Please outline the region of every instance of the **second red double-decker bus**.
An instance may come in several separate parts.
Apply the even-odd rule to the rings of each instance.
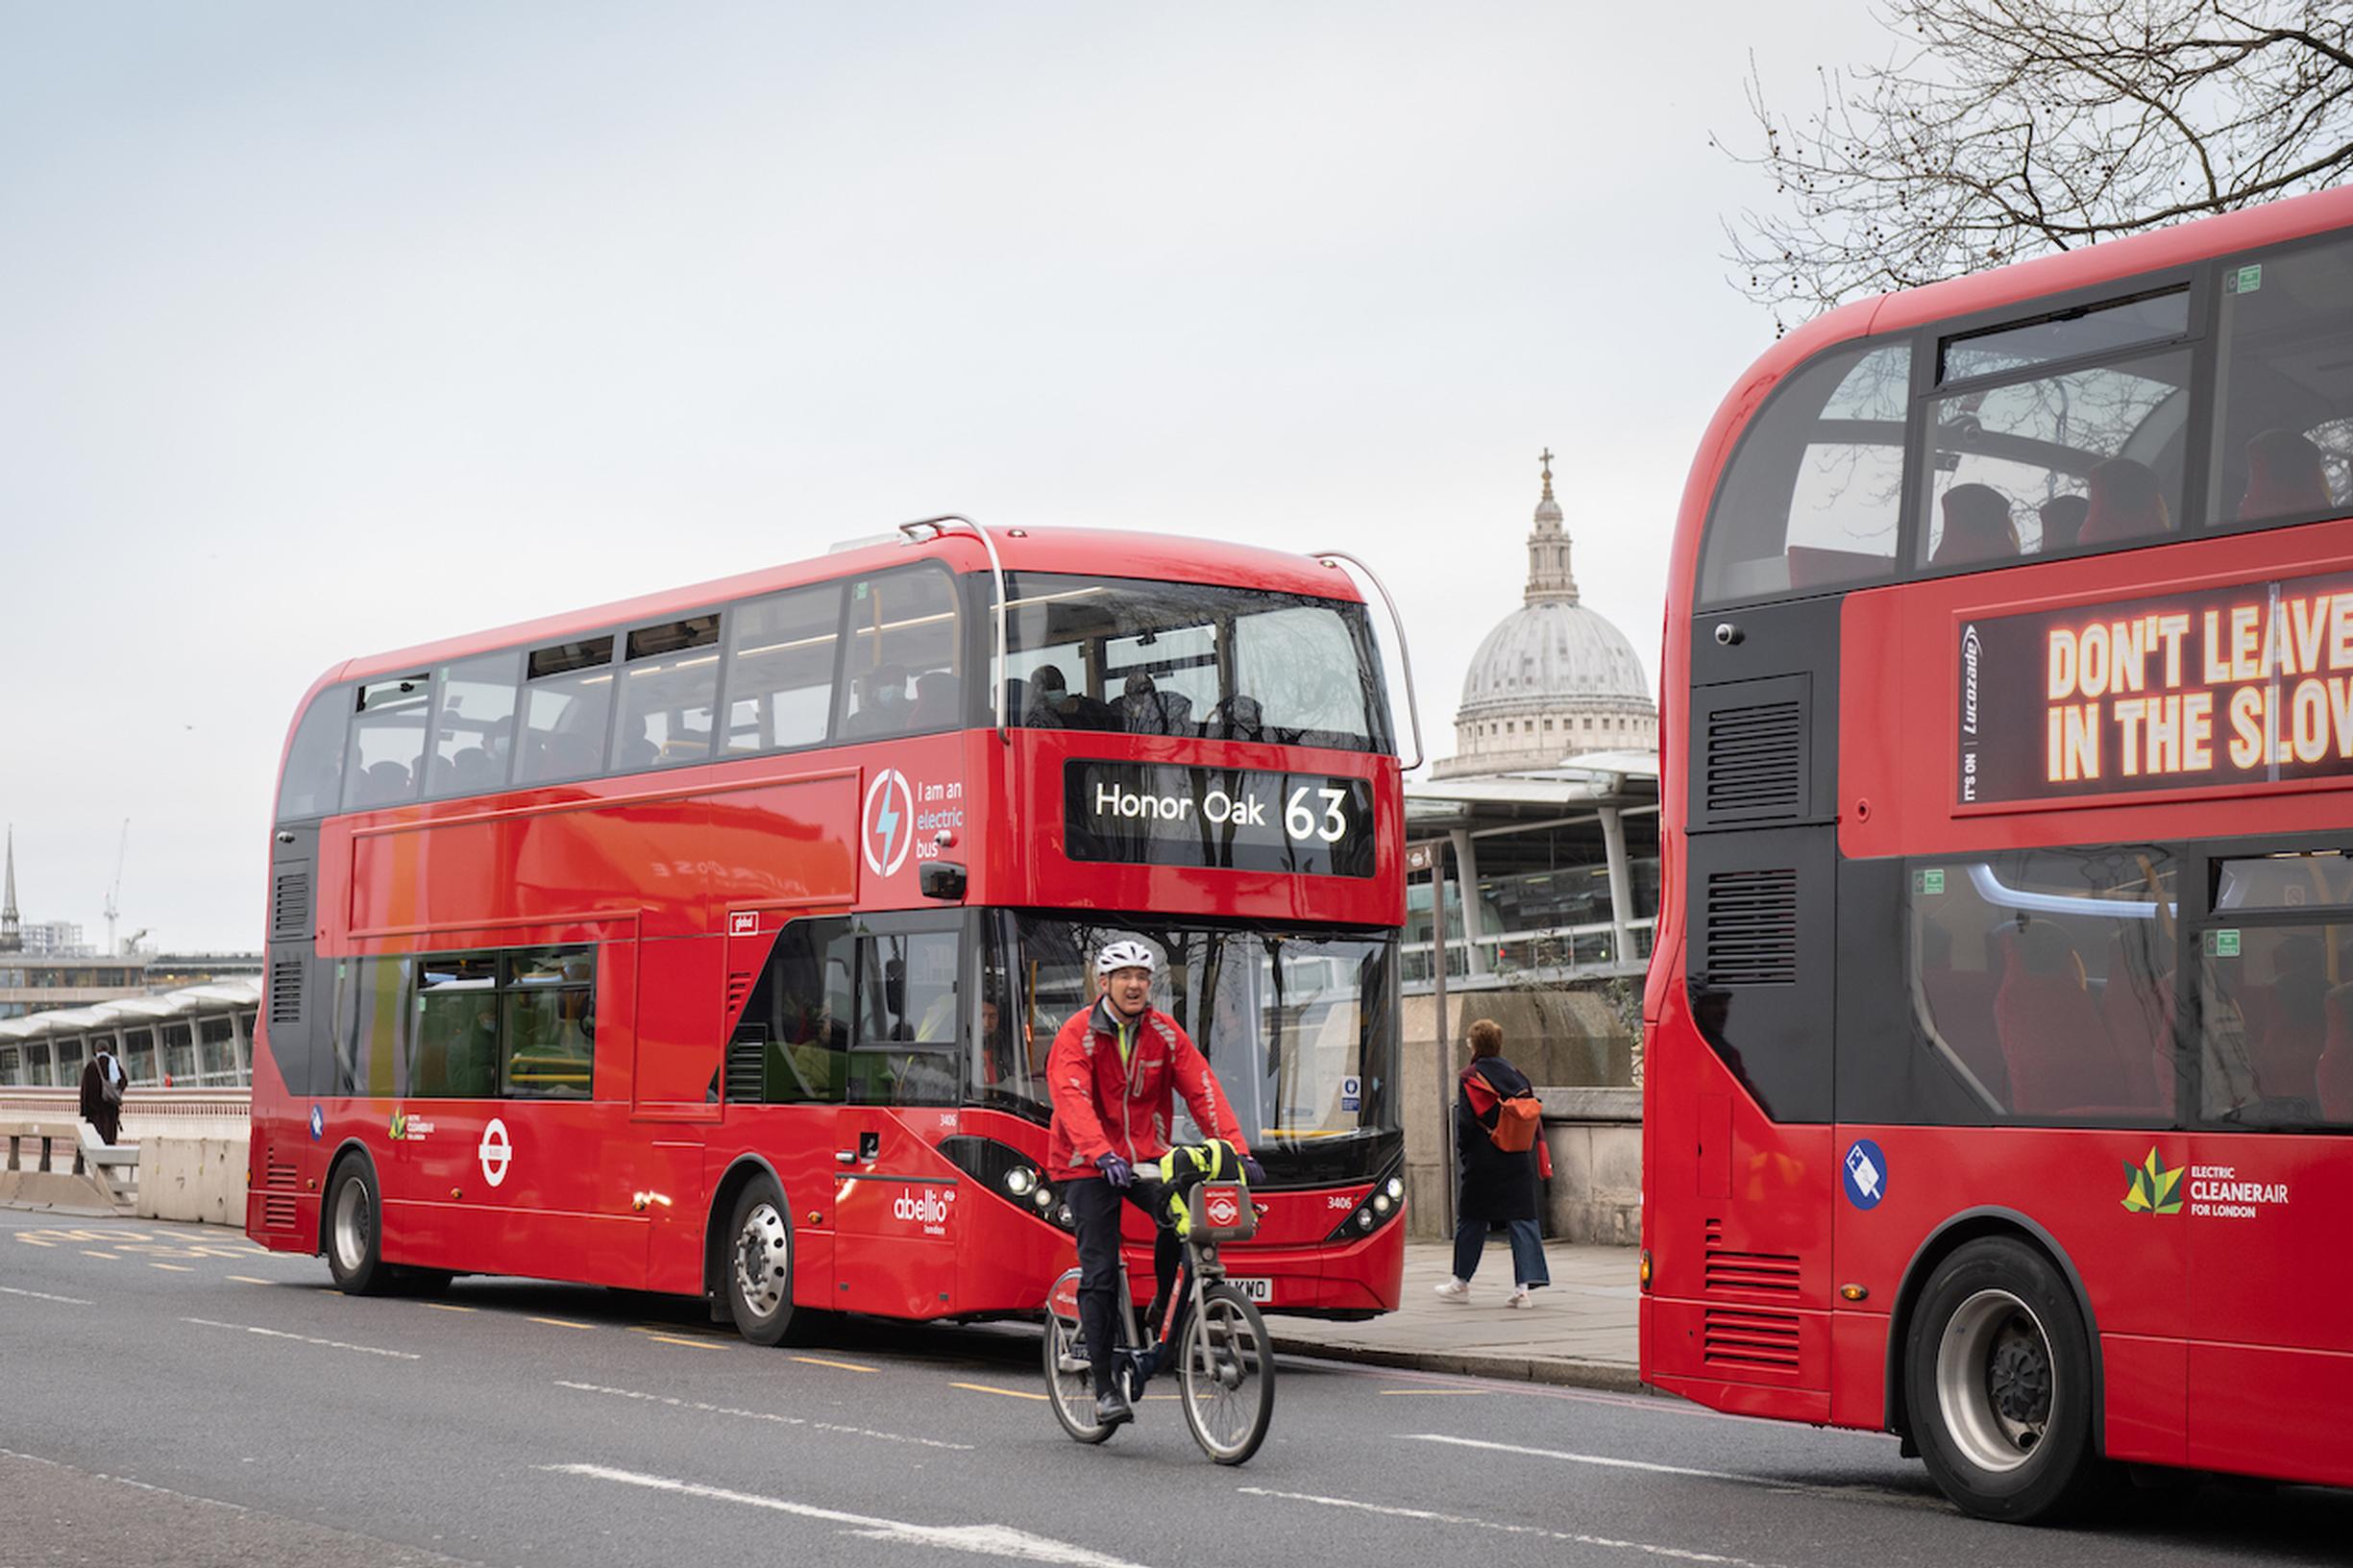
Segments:
[[[1069,1256],[1069,1213],[1045,1173],[1044,1054],[1060,1022],[1090,1000],[1091,954],[1111,936],[1141,937],[1167,960],[1160,996],[1206,1051],[1268,1173],[1258,1239],[1230,1249],[1229,1271],[1269,1311],[1361,1316],[1395,1307],[1402,1258],[1396,934],[1403,904],[1401,776],[1367,606],[1339,561],[1135,534],[982,528],[941,518],[891,544],[338,666],[312,688],[286,745],[272,847],[268,981],[254,1073],[248,1234],[271,1249],[324,1253],[347,1290],[439,1286],[454,1273],[505,1273],[707,1296],[715,1317],[772,1343],[803,1313],[834,1310],[924,1318],[1034,1311]]]
[[[2021,1520],[2063,1510],[2121,1463],[2352,1485],[2353,1257],[2337,1237],[2353,1197],[2353,192],[2340,189],[1845,307],[1788,338],[1741,381],[1709,430],[1679,517],[1665,652],[1664,900],[1647,998],[1642,1371],[1648,1382],[1728,1410],[1898,1432],[1963,1508]]]

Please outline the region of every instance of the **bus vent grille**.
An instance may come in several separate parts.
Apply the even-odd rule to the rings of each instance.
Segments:
[[[731,1104],[760,1104],[766,1100],[764,1075],[767,1042],[758,1037],[733,1039],[728,1048],[725,1065],[724,1099]]]
[[[1801,1295],[1800,1260],[1795,1256],[1736,1251],[1725,1247],[1721,1220],[1708,1220],[1705,1235],[1703,1288],[1709,1293],[1735,1292],[1765,1295],[1795,1300]]]
[[[751,987],[753,977],[751,971],[739,971],[729,975],[725,998],[726,1017],[731,1020],[739,1017],[746,998]]]
[[[1704,1311],[1703,1337],[1703,1360],[1712,1366],[1796,1374],[1800,1369],[1800,1320],[1795,1313],[1713,1308]]]
[[[1791,985],[1797,981],[1798,925],[1797,875],[1794,869],[1719,871],[1707,878],[1704,939],[1704,976],[1710,986]]]
[[[282,873],[275,878],[270,934],[272,941],[300,941],[311,936],[311,884],[307,870]]]
[[[265,1158],[262,1221],[265,1228],[276,1230],[291,1229],[295,1226],[297,1200],[293,1190],[299,1187],[300,1171],[295,1164],[278,1158],[274,1149]]]
[[[1795,699],[1712,709],[1705,715],[1704,814],[1710,824],[1799,819],[1805,809],[1804,729],[1802,704]]]
[[[273,962],[269,973],[269,1021],[271,1025],[297,1026],[303,1021],[303,961],[297,958]]]

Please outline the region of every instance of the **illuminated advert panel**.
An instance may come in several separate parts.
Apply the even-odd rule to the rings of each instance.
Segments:
[[[2213,786],[2257,786],[2353,773],[2353,575],[2253,582],[2228,588],[1965,622],[1959,634],[1956,802],[1966,805]]]
[[[1372,784],[1364,778],[1255,770],[1215,769],[1102,760],[1070,760],[1066,765],[1066,848],[1072,860],[1331,875],[1370,878],[1375,870]]]

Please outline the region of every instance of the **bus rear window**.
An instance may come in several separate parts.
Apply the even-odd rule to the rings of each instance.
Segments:
[[[1887,577],[1894,568],[1902,492],[1904,432],[1912,354],[1908,343],[1877,345],[1866,341],[1843,346],[1811,362],[1784,382],[1751,426],[1719,488],[1709,522],[1701,578],[1702,602],[1712,603],[1824,589]]]
[[[1375,752],[1392,750],[1378,665],[1361,604],[1220,586],[1025,573],[1009,578],[1007,720],[1018,725],[1254,741]]]

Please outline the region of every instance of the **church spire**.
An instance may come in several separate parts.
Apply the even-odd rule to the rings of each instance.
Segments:
[[[5,894],[0,895],[0,953],[20,951],[22,943],[12,853],[12,823],[7,830],[6,852]]]
[[[1533,527],[1529,539],[1530,573],[1523,601],[1528,604],[1556,601],[1577,604],[1580,596],[1571,568],[1571,544],[1563,527],[1561,509],[1554,496],[1550,467],[1553,456],[1548,447],[1539,456],[1542,467],[1542,494],[1533,515]]]

